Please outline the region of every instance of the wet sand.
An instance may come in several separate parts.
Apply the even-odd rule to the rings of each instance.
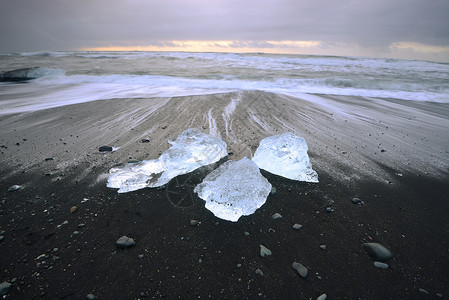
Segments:
[[[449,134],[448,129],[449,105],[444,104],[381,99],[309,95],[303,99],[257,91],[246,92],[173,98],[104,100],[26,113],[0,116],[1,205],[0,224],[4,238],[0,243],[1,281],[14,281],[8,297],[12,299],[80,299],[91,293],[102,299],[166,298],[170,299],[213,298],[313,299],[326,292],[330,299],[436,299],[438,293],[448,296],[449,206]],[[296,182],[261,171],[277,190],[257,212],[234,223],[215,218],[193,192],[193,188],[208,172],[208,168],[173,179],[164,189],[148,189],[122,194],[106,187],[107,172],[112,167],[130,160],[155,159],[170,146],[166,142],[192,126],[220,136],[228,145],[229,159],[251,157],[262,138],[289,130],[306,139],[312,164],[319,175],[319,184]],[[388,269],[378,269],[360,245],[372,241],[381,243],[394,253]],[[123,235],[134,238],[137,245],[128,249],[118,249],[114,242]],[[309,276],[304,280],[290,266],[295,260],[309,268]],[[274,253],[263,259],[259,254],[261,243]],[[117,148],[114,152],[100,153],[97,149],[105,144]],[[18,191],[7,192],[14,183],[24,187]],[[358,206],[350,201],[358,196],[364,203]],[[276,212],[284,216],[276,221],[270,217]],[[190,226],[190,219],[200,220],[199,226]],[[298,231],[291,228],[296,222],[304,226]],[[79,210],[70,214],[70,207],[77,205]],[[255,269],[261,269],[263,276],[256,274]]]

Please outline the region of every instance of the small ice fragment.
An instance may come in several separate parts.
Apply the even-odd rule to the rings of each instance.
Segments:
[[[162,186],[167,183],[176,176],[188,173],[200,167],[214,163],[227,155],[227,144],[219,138],[203,133],[199,129],[191,128],[180,134],[175,141],[168,141],[172,146],[157,159],[138,162],[128,163],[123,166],[111,168],[107,186],[111,188],[119,188],[119,193],[132,191],[147,187],[157,187]]]
[[[287,132],[282,134],[269,137],[262,140],[254,155],[252,160],[261,168],[271,173],[285,177],[294,180],[310,182],[318,182],[318,174],[313,170],[307,153],[308,147],[304,138],[296,136],[292,133]]]
[[[227,161],[218,168],[207,175],[203,182],[195,187],[194,192],[198,193],[199,197],[206,201],[205,207],[213,213],[218,218],[235,222],[242,216],[249,215],[253,213],[264,204],[271,190],[271,185],[266,178],[261,175],[259,169],[255,163],[245,157],[238,161]]]

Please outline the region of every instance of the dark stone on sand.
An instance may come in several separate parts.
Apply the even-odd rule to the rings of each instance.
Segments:
[[[303,226],[299,224],[294,224],[293,227],[293,229],[298,230],[300,230]]]
[[[263,270],[257,269],[256,268],[255,273],[258,275],[262,276],[265,274],[261,271]]]
[[[114,149],[110,146],[103,146],[99,147],[99,152],[110,152]]]
[[[429,292],[427,290],[420,288],[418,291],[424,294],[429,294]]]
[[[273,254],[272,253],[271,250],[270,250],[263,245],[260,245],[260,256],[263,257],[269,256]]]
[[[272,219],[278,219],[282,218],[282,215],[278,213],[276,213],[272,215]]]
[[[292,266],[298,273],[301,277],[306,278],[307,278],[308,274],[308,269],[300,263],[296,262],[294,262],[293,261]]]
[[[97,299],[97,297],[96,296],[92,294],[88,294],[86,297],[86,299],[91,300]]]
[[[116,245],[120,248],[128,248],[134,246],[136,244],[134,240],[133,239],[126,236],[122,236],[116,241]]]
[[[375,260],[374,265],[375,267],[380,268],[387,269],[389,268],[388,264],[382,262],[376,261]]]
[[[142,138],[141,143],[148,143],[151,141],[148,139],[143,139]]]
[[[19,185],[14,185],[12,186],[8,189],[8,192],[11,192],[19,190],[23,187]]]
[[[5,72],[1,74],[0,75],[0,81],[3,82],[14,82],[25,81],[36,78],[30,76],[30,71],[32,71],[37,69],[40,67],[32,67],[28,68],[25,68],[17,69]]]
[[[47,157],[49,158],[45,158],[45,161],[51,161],[55,158],[51,157]]]
[[[357,198],[353,198],[352,201],[352,203],[357,204],[362,204],[362,203],[361,199]]]
[[[8,294],[9,291],[12,285],[11,283],[7,282],[2,282],[0,285],[0,296],[4,296],[4,295]]]
[[[380,262],[384,262],[389,260],[393,257],[390,251],[382,245],[378,243],[364,243],[363,246],[367,253],[375,260]]]

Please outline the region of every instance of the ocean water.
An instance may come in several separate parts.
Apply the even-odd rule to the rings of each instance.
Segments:
[[[339,95],[390,98],[405,100],[449,103],[449,63],[438,62],[332,56],[253,54],[217,53],[150,52],[34,52],[28,53],[0,54],[0,73],[15,69],[31,67],[42,67],[41,72],[32,80],[22,83],[0,83],[0,114],[37,110],[53,107],[96,100],[130,98],[168,97],[218,93],[242,90],[260,90],[291,95],[300,97],[308,94]]]

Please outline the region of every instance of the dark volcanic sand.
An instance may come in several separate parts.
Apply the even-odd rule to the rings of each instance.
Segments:
[[[331,99],[339,109],[333,111],[327,106],[259,92],[170,99],[156,107],[157,100],[102,101],[15,115],[0,116],[1,178],[0,231],[5,230],[4,238],[0,243],[0,281],[14,281],[8,299],[84,299],[89,292],[101,299],[165,298],[170,299],[210,298],[215,299],[314,299],[325,292],[329,299],[436,299],[439,292],[445,299],[449,294],[449,223],[448,136],[447,129],[448,105],[366,99],[366,105],[354,106],[350,98]],[[306,138],[313,166],[319,175],[319,184],[296,182],[261,171],[277,190],[257,212],[234,223],[215,218],[191,190],[207,174],[207,168],[174,179],[163,189],[146,189],[124,194],[106,188],[105,173],[114,165],[133,159],[155,158],[168,148],[167,139],[172,139],[189,127],[202,128],[205,132],[216,130],[228,144],[229,159],[238,159],[253,152],[261,139],[277,132],[294,131]],[[362,247],[362,242],[380,242],[392,251],[393,259],[388,261],[389,269],[376,268]],[[232,97],[241,99],[228,121],[228,135],[221,112]],[[128,249],[118,249],[114,243],[123,234],[135,239],[137,245]],[[291,266],[295,260],[310,269],[308,278],[302,279]],[[99,154],[98,148],[104,145],[120,147],[117,151]],[[274,253],[264,259],[259,255],[260,243]],[[8,192],[8,188],[16,183],[24,186],[20,191]],[[364,203],[358,206],[350,201],[358,196]],[[200,220],[199,226],[190,226],[190,219]],[[291,228],[296,222],[304,226],[299,231]],[[277,212],[283,216],[275,221],[270,217]],[[70,214],[70,207],[77,205],[79,210]],[[263,276],[256,274],[255,269],[263,270]]]

